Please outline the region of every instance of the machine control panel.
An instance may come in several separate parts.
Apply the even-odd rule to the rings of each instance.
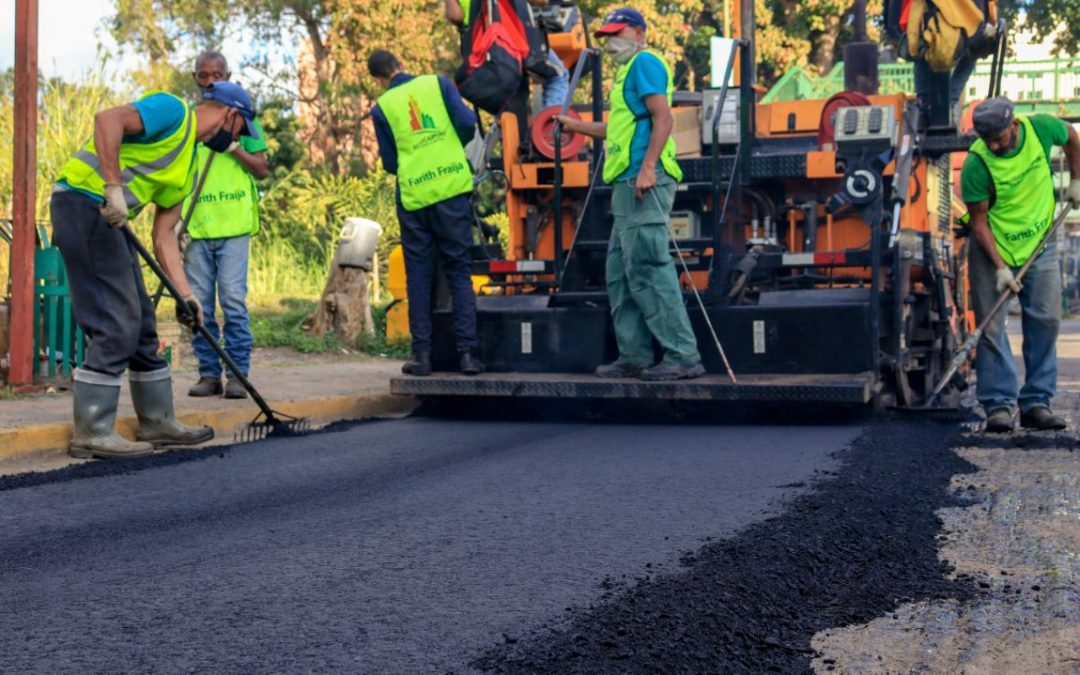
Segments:
[[[838,153],[847,155],[880,152],[896,146],[897,124],[895,107],[887,106],[855,106],[838,109],[835,127],[835,142]]]

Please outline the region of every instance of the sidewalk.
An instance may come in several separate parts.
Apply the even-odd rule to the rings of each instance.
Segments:
[[[315,427],[341,420],[408,414],[415,406],[414,399],[389,394],[389,378],[400,371],[401,361],[358,357],[347,361],[298,362],[260,366],[257,358],[250,380],[274,409],[287,414],[310,417]],[[70,391],[0,401],[0,474],[55,468],[74,461],[65,454],[72,426],[72,404]],[[236,425],[249,423],[259,411],[252,399],[228,400],[220,397],[194,398],[187,396],[187,390],[197,379],[197,371],[174,372],[174,394],[178,418],[187,423],[210,425],[215,431],[214,444],[231,443]],[[133,438],[136,422],[125,380],[117,422],[118,431],[129,438]]]

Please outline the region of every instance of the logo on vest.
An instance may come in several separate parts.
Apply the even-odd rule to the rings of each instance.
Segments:
[[[411,128],[414,132],[435,130],[435,124],[433,118],[422,111],[418,103],[414,97],[409,96],[409,119]]]

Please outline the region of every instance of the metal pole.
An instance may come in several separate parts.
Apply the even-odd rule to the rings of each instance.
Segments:
[[[34,377],[34,260],[35,248],[37,79],[38,71],[38,0],[16,0],[15,25],[15,48],[13,168],[13,240],[10,259],[11,289],[9,384],[17,385],[32,384]]]

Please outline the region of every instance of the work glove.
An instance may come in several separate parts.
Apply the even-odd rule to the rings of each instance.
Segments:
[[[125,199],[122,185],[114,183],[106,183],[104,190],[104,203],[99,207],[102,215],[111,227],[118,228],[122,227],[126,222],[128,218],[128,207]]]
[[[1080,178],[1072,178],[1067,191],[1067,199],[1072,209],[1076,209],[1080,208]]]
[[[183,297],[182,304],[177,302],[176,309],[176,316],[178,321],[192,330],[196,330],[204,325],[203,309],[199,301],[194,294]],[[184,310],[186,305],[187,311]]]
[[[1021,284],[1015,278],[1011,270],[1007,266],[996,270],[995,277],[995,284],[996,292],[1000,294],[1007,289],[1011,290],[1014,294],[1018,294],[1021,289]]]

